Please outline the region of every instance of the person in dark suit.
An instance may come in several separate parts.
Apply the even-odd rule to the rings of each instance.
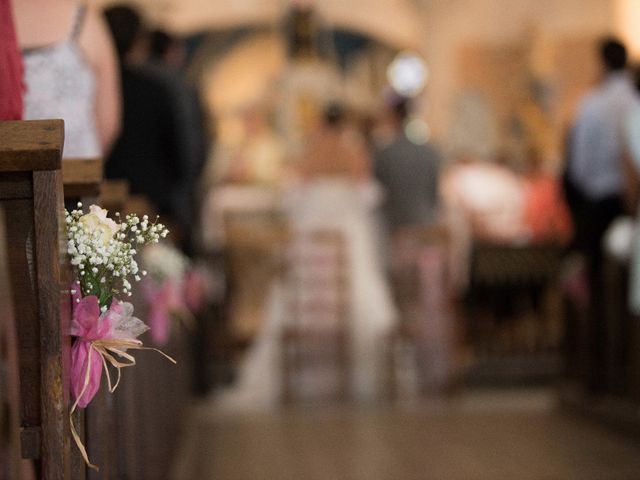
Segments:
[[[416,143],[407,137],[404,128],[408,113],[408,100],[403,98],[395,98],[387,108],[386,117],[392,131],[392,139],[374,152],[374,163],[375,175],[385,190],[384,212],[390,232],[400,229],[418,227],[428,225],[434,221],[438,204],[438,182],[440,161],[440,153],[429,143]]]
[[[444,250],[438,245],[425,246],[421,239],[421,230],[436,223],[439,194],[439,179],[440,155],[432,145],[410,138],[405,131],[408,109],[408,99],[395,97],[388,105],[386,115],[390,130],[389,142],[375,152],[375,174],[385,191],[383,210],[390,236],[389,272],[397,306],[403,323],[415,325],[423,332],[430,331],[417,344],[419,387],[424,393],[443,393],[448,387],[452,370],[453,332],[452,323],[443,306],[445,286],[441,284],[445,276],[441,274],[447,262]]]
[[[184,174],[173,198],[174,210],[183,234],[183,245],[187,254],[192,254],[193,242],[192,236],[194,225],[199,217],[197,194],[211,139],[207,135],[205,129],[206,118],[202,100],[195,86],[187,80],[184,73],[187,57],[187,50],[184,41],[162,30],[156,30],[150,33],[150,51],[149,60],[146,65],[162,77],[172,91],[178,104],[175,112],[182,116],[178,125],[180,129],[180,144],[182,149],[180,157]]]
[[[129,6],[112,6],[104,12],[113,35],[120,61],[124,109],[122,132],[106,162],[105,173],[107,178],[123,178],[129,181],[132,193],[146,195],[160,213],[185,229],[190,229],[179,220],[184,217],[181,194],[184,190],[183,185],[191,173],[193,161],[189,158],[193,142],[187,129],[189,113],[185,108],[184,93],[179,84],[173,81],[170,75],[162,73],[159,68],[148,64],[148,39],[140,15]],[[185,238],[185,231],[179,237]]]

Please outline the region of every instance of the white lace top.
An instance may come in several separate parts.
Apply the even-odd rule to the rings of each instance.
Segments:
[[[77,42],[85,11],[84,5],[79,5],[71,34],[67,40],[53,45],[31,49],[23,51],[26,89],[24,118],[28,120],[60,118],[65,122],[65,137],[63,157],[70,158],[89,158],[101,156],[95,114],[96,81],[94,72],[85,59]]]

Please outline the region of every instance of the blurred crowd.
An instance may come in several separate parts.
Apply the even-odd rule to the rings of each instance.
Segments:
[[[212,136],[213,112],[207,111],[197,87],[187,74],[190,54],[186,41],[150,27],[132,6],[111,6],[102,12],[87,4],[60,0],[0,0],[0,113],[3,119],[63,118],[65,122],[64,158],[104,157],[106,178],[127,179],[133,194],[144,194],[174,227],[176,242],[190,255],[233,248],[233,238],[225,230],[232,215],[265,212],[283,217],[290,231],[335,230],[344,236],[351,265],[350,303],[359,382],[352,387],[363,399],[376,395],[374,360],[368,354],[376,340],[406,316],[394,284],[408,265],[433,265],[421,260],[424,250],[412,249],[412,240],[438,227],[447,231],[447,279],[434,279],[456,295],[463,295],[468,282],[471,248],[474,243],[571,246],[584,254],[588,294],[596,318],[601,315],[603,239],[616,218],[635,213],[637,198],[637,172],[640,167],[640,103],[623,44],[610,38],[600,44],[601,73],[594,88],[581,102],[567,136],[564,173],[550,170],[535,145],[528,146],[525,165],[514,166],[506,155],[487,160],[464,151],[453,157],[407,127],[420,113],[413,101],[388,88],[381,92],[378,108],[362,112],[345,97],[325,102],[308,121],[303,141],[293,144],[279,122],[277,102],[251,98],[237,114],[243,130],[234,143],[215,142]],[[249,288],[248,298],[263,297],[254,311],[230,308],[230,316],[257,316],[231,320],[253,326],[239,328],[249,338],[259,338],[268,320],[269,285],[245,285],[239,279],[231,295]],[[303,32],[291,54],[312,57],[314,46]],[[634,262],[631,302],[640,311],[640,276]],[[255,276],[264,258],[240,267],[245,279]],[[274,283],[274,276],[258,276],[262,282]],[[438,315],[432,304],[430,315]]]

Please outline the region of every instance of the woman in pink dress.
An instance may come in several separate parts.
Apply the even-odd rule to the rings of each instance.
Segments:
[[[22,61],[17,43],[10,0],[0,0],[0,114],[0,120],[18,120],[22,118],[23,108],[22,98],[23,92],[23,72]]]

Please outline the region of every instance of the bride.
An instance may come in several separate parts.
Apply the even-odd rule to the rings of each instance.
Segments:
[[[359,138],[345,127],[344,111],[338,105],[332,105],[326,109],[322,125],[311,139],[298,167],[299,181],[287,188],[284,197],[284,206],[292,236],[320,230],[339,231],[344,241],[348,266],[347,277],[349,338],[350,396],[356,401],[369,402],[379,399],[383,395],[385,367],[382,347],[385,335],[394,324],[396,315],[379,256],[380,249],[376,241],[375,213],[380,194],[377,186],[372,179],[367,156]],[[280,403],[281,384],[281,331],[290,317],[287,309],[290,304],[287,297],[290,291],[283,280],[273,287],[263,326],[240,367],[237,383],[217,396],[217,406],[226,410],[251,410],[275,407]]]

